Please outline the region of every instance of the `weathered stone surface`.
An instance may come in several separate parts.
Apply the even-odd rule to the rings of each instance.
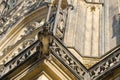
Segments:
[[[119,12],[119,0],[112,1],[108,0],[83,0],[75,0],[70,3],[74,6],[74,10],[69,10],[68,17],[68,22],[66,30],[65,40],[64,40],[68,47],[72,47],[79,52],[82,56],[95,57],[99,57],[103,55],[110,50],[120,44],[120,31],[119,27],[120,25],[119,21],[120,17]]]

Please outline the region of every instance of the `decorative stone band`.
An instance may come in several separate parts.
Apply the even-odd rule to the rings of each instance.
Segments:
[[[119,48],[110,54],[110,55],[104,57],[106,58],[103,59],[91,68],[89,70],[90,75],[92,80],[94,80],[98,79],[102,76],[104,76],[104,74],[105,74],[111,70],[119,66],[120,66],[120,46]]]
[[[119,66],[120,66],[120,49],[119,47],[116,49],[110,54],[105,56],[105,58],[103,59],[95,65],[89,69],[86,69],[83,64],[76,59],[73,54],[70,53],[70,52],[58,38],[54,37],[55,38],[54,40],[54,44],[51,48],[51,50],[54,56],[56,56],[61,62],[62,63],[74,74],[77,78],[81,80],[81,79],[86,80],[96,80],[101,79],[101,76],[104,76],[105,73],[109,72],[109,71],[114,69]]]
[[[74,56],[63,44],[58,38],[54,37],[54,42],[52,47],[51,48],[52,54],[58,58],[61,62],[62,63],[69,69],[70,69],[73,74],[80,80],[87,80],[85,78],[87,77],[88,80],[90,78],[88,73],[87,70],[82,63],[77,60]]]
[[[4,77],[6,75],[8,74],[6,73],[10,73],[9,72],[17,67],[24,62],[34,54],[35,54],[37,46],[38,46],[39,42],[37,41],[34,43],[25,50],[19,54],[14,58],[10,61],[4,65],[3,66],[0,70],[0,78],[1,80],[3,76]]]

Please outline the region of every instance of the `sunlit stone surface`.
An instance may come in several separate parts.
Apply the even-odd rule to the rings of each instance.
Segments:
[[[35,80],[50,80],[43,74],[37,79]]]
[[[119,24],[120,18],[120,1],[118,0],[110,1],[112,0],[85,0],[87,1],[81,0],[72,0],[71,3],[74,7],[74,9],[73,10],[69,10],[68,21],[68,22],[66,30],[65,40],[64,40],[67,46],[70,47],[75,48],[75,50],[79,52],[82,56],[93,57],[99,57],[105,54],[113,48],[120,44],[120,22]]]

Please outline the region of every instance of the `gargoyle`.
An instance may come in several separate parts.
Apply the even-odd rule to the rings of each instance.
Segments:
[[[38,51],[40,52],[40,56],[41,58],[45,58],[50,55],[49,54],[50,49],[49,49],[52,44],[53,40],[52,38],[52,34],[49,32],[49,28],[47,27],[43,27],[43,31],[40,31],[38,34],[38,39],[40,43],[38,50],[39,49]]]

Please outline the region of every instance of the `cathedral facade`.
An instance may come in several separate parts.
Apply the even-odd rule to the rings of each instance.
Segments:
[[[120,22],[120,0],[63,0],[1,0],[0,3],[0,80],[120,80]]]

